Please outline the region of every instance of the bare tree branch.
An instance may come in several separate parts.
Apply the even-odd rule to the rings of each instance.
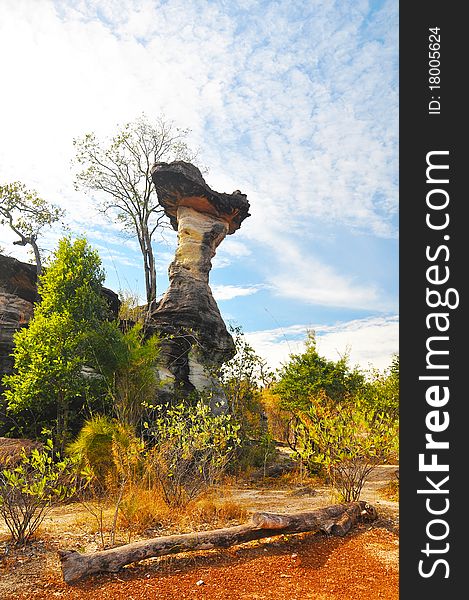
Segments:
[[[76,148],[76,162],[81,169],[76,178],[76,187],[105,192],[110,199],[101,202],[101,211],[106,212],[114,212],[127,230],[132,232],[138,239],[143,259],[147,301],[149,305],[156,299],[156,274],[154,252],[152,245],[152,239],[157,229],[163,226],[165,218],[162,210],[157,201],[156,194],[150,175],[151,165],[158,160],[191,160],[197,155],[190,150],[185,141],[189,130],[173,129],[173,124],[161,117],[151,122],[143,115],[134,121],[128,123],[109,141],[98,141],[94,134],[87,134],[82,139],[74,140]]]
[[[20,182],[14,182],[0,186],[0,225],[7,225],[20,239],[12,243],[23,246],[30,245],[34,254],[38,274],[42,274],[42,262],[41,255],[37,240],[43,227],[52,225],[64,215],[64,211],[55,205],[48,203],[37,195],[35,191],[28,190],[25,185]]]

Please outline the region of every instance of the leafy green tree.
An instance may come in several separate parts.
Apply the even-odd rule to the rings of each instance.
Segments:
[[[364,376],[357,368],[351,369],[348,364],[348,356],[343,356],[337,361],[332,361],[320,356],[316,347],[315,335],[309,332],[305,351],[301,354],[290,355],[290,360],[279,370],[277,383],[273,386],[272,391],[280,397],[282,407],[294,413],[300,410],[308,410],[312,399],[319,395],[324,393],[334,401],[341,401],[353,395],[364,386],[365,382]]]
[[[395,354],[393,358],[390,366],[382,373],[377,370],[372,372],[364,391],[364,398],[370,408],[374,409],[377,414],[385,413],[390,420],[397,421],[399,417],[399,355]]]
[[[92,192],[100,192],[101,210],[105,213],[111,214],[122,226],[124,230],[137,237],[143,259],[147,301],[149,306],[156,298],[156,272],[152,239],[157,229],[164,221],[164,213],[158,203],[156,192],[151,177],[151,168],[154,162],[180,160],[193,161],[196,155],[191,152],[185,140],[189,132],[178,128],[161,117],[151,122],[143,115],[134,121],[125,124],[110,141],[99,141],[93,133],[86,134],[83,138],[74,140],[76,152],[76,163],[81,170],[76,177],[76,186]]]
[[[20,433],[38,435],[38,431],[33,429],[34,424],[47,427],[54,423],[56,444],[62,449],[67,438],[72,405],[75,413],[83,409],[87,395],[100,381],[86,372],[85,366],[92,366],[96,355],[93,346],[96,334],[109,314],[107,303],[100,293],[104,275],[98,254],[82,238],[73,242],[68,238],[63,238],[44,274],[39,278],[38,289],[41,301],[36,307],[28,328],[17,331],[14,336],[14,373],[4,378],[6,388],[7,411],[20,422]],[[32,422],[27,418],[31,413],[33,417]]]
[[[0,186],[0,225],[7,225],[20,239],[12,243],[23,246],[30,245],[34,254],[38,275],[42,274],[42,266],[41,251],[38,244],[38,239],[43,228],[52,225],[59,220],[65,214],[63,210],[39,197],[37,192],[27,189],[25,185],[20,182],[14,182]]]

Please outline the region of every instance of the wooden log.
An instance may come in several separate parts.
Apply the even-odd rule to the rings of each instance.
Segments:
[[[69,583],[100,572],[116,572],[126,565],[148,558],[189,551],[225,548],[250,541],[275,535],[313,531],[322,531],[328,534],[343,536],[361,518],[374,519],[376,515],[375,508],[363,501],[334,505],[308,512],[288,514],[256,513],[252,516],[251,522],[244,525],[227,528],[153,538],[93,553],[83,553],[60,550],[59,554],[64,581]]]

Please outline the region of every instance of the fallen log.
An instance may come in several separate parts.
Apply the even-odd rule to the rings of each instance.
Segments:
[[[101,572],[116,572],[126,565],[148,558],[183,552],[227,547],[254,540],[281,534],[320,531],[333,535],[344,536],[361,517],[371,521],[376,517],[376,510],[364,500],[326,507],[307,512],[288,514],[277,514],[261,512],[252,515],[251,522],[244,525],[220,529],[152,538],[93,553],[80,553],[76,551],[59,550],[59,554],[64,581],[68,583]]]

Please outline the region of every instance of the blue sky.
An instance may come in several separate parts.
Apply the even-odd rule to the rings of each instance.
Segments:
[[[319,352],[333,360],[349,351],[351,364],[384,369],[398,350],[398,1],[266,0],[69,0],[2,0],[0,7],[0,55],[2,59],[3,92],[0,98],[0,182],[20,180],[45,198],[64,207],[72,233],[84,236],[99,250],[107,276],[106,284],[114,290],[128,289],[144,296],[143,271],[136,241],[122,237],[116,224],[109,222],[96,210],[97,199],[73,190],[73,139],[92,131],[103,137],[112,135],[118,127],[144,113],[149,117],[163,115],[181,128],[190,128],[189,145],[199,149],[199,161],[209,169],[204,178],[214,190],[228,192],[239,189],[249,196],[252,216],[245,220],[240,230],[222,243],[213,262],[210,284],[225,321],[241,326],[255,349],[275,368],[301,347],[307,329],[316,331]],[[168,266],[174,254],[177,235],[166,231],[156,242],[159,294],[166,290]],[[0,243],[10,255],[24,260],[28,256],[10,242],[13,238],[6,229],[0,230]],[[44,241],[44,246],[53,250],[61,231],[53,230]]]

